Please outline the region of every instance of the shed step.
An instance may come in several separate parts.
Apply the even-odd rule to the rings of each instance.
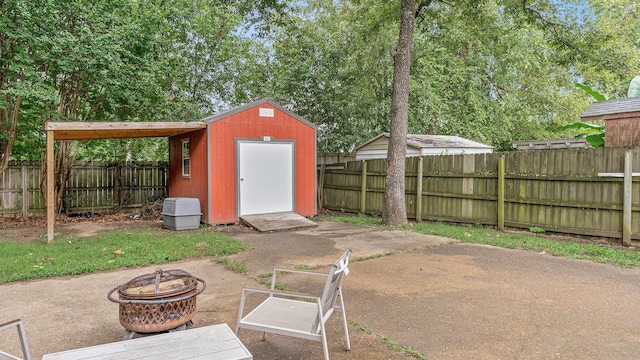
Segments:
[[[244,223],[252,227],[261,232],[268,232],[292,230],[317,226],[316,223],[304,217],[293,212],[284,212],[282,213],[259,214],[251,215],[245,215],[240,217],[240,220]]]

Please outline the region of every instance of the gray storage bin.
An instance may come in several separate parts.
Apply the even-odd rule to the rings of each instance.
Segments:
[[[163,213],[164,227],[174,230],[185,230],[198,229],[200,224],[200,219],[202,214],[200,206],[199,199],[195,198],[166,198],[164,201],[162,215]]]

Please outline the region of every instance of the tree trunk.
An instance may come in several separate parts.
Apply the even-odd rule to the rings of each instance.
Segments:
[[[13,99],[5,95],[4,100],[6,104],[6,108],[0,110],[0,131],[4,132],[4,135],[0,135],[0,176],[8,167],[11,153],[16,140],[17,132],[17,126],[22,97],[20,95]]]
[[[406,148],[408,120],[409,82],[411,62],[414,25],[417,4],[415,0],[402,0],[400,27],[398,42],[394,55],[394,68],[389,147],[388,145],[386,180],[382,220],[383,225],[401,225],[407,223],[407,217],[405,201],[405,170]]]
[[[60,140],[54,152],[55,162],[54,177],[55,181],[54,186],[54,193],[55,197],[53,200],[55,205],[56,213],[59,214],[65,211],[63,201],[64,193],[66,185],[70,177],[77,153],[78,147],[76,141],[72,140]],[[46,204],[53,199],[47,199],[47,179],[46,174],[50,169],[47,168],[47,161],[42,161],[42,171],[43,177],[40,185],[40,189]]]

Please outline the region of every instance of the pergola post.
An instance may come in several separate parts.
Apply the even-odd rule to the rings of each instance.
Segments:
[[[47,211],[47,242],[49,243],[54,240],[55,210],[55,165],[54,158],[55,160],[54,149],[54,131],[48,129],[47,133],[46,158],[47,170],[46,174],[47,178],[46,180],[47,186],[47,199],[46,203]]]

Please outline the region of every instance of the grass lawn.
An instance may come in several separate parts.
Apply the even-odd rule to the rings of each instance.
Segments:
[[[575,259],[582,259],[624,267],[640,267],[640,251],[631,250],[626,248],[593,244],[554,240],[546,238],[542,235],[504,232],[489,228],[451,225],[438,222],[419,222],[410,226],[398,227],[402,230],[434,235],[455,239],[465,243],[485,244],[504,248],[546,253],[552,255]],[[364,216],[324,215],[319,217],[333,221],[338,221],[365,226],[381,226],[381,218]]]
[[[190,258],[215,257],[225,263],[225,256],[247,249],[246,245],[229,237],[205,227],[198,230],[178,232],[155,228],[130,229],[107,232],[95,237],[69,238],[57,240],[50,244],[42,243],[28,244],[7,240],[0,241],[0,283],[55,276],[80,274],[126,267],[132,267],[158,264]]]
[[[246,245],[208,227],[196,230],[179,232],[156,228],[127,229],[107,232],[95,237],[69,238],[59,239],[50,244],[42,243],[24,243],[3,239],[0,243],[0,283],[56,276],[80,274],[127,267],[145,266],[192,258],[211,257],[240,273],[248,271],[243,264],[230,261],[225,256],[247,249]],[[546,253],[550,255],[576,259],[582,259],[624,267],[640,267],[640,252],[619,247],[548,239],[540,234],[535,234],[503,232],[489,228],[451,225],[438,222],[421,222],[398,229],[452,238],[466,243],[484,244],[506,248]],[[323,215],[318,218],[366,226],[380,226],[381,220],[375,217],[340,215]]]

